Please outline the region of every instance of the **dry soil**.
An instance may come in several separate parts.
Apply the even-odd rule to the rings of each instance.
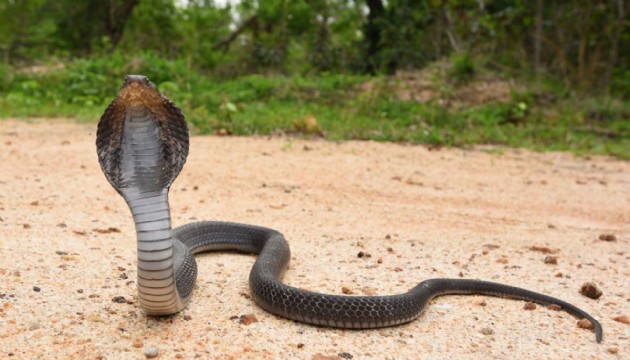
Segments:
[[[197,220],[217,219],[263,225],[283,232],[292,246],[292,262],[284,280],[291,285],[325,293],[386,294],[404,292],[421,280],[433,277],[478,278],[520,286],[567,300],[599,318],[604,328],[604,341],[598,344],[592,331],[580,328],[572,315],[540,306],[526,311],[522,301],[476,296],[452,296],[435,299],[420,318],[403,326],[377,330],[353,331],[314,327],[276,317],[258,308],[249,295],[247,277],[255,256],[232,253],[214,253],[198,256],[199,274],[192,301],[184,312],[168,318],[147,318],[139,308],[136,300],[135,237],[129,210],[101,173],[95,154],[95,124],[77,124],[67,120],[1,121],[0,129],[0,358],[135,359],[157,354],[162,359],[180,358],[417,359],[469,358],[528,359],[593,359],[630,357],[630,327],[621,316],[630,316],[630,163],[603,157],[580,158],[564,153],[547,153],[489,148],[430,150],[424,147],[366,142],[335,142],[258,137],[192,137],[189,161],[171,189],[172,218],[176,226]],[[596,301],[580,294],[580,286],[587,281],[595,282],[604,294]],[[614,235],[614,241],[600,240],[600,235]]]

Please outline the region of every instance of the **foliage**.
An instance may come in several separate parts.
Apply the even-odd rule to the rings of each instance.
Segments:
[[[149,52],[131,56],[114,53],[109,56],[90,59],[76,59],[64,67],[37,74],[2,70],[8,76],[0,103],[0,116],[69,116],[95,122],[114,96],[126,73],[142,73],[148,75],[166,95],[182,108],[194,132],[246,135],[275,133],[279,131],[290,133],[315,133],[333,140],[358,139],[432,144],[438,146],[467,146],[475,144],[499,144],[540,149],[569,150],[580,153],[611,154],[630,159],[630,104],[621,100],[591,99],[585,102],[578,98],[559,99],[548,90],[516,91],[510,101],[457,108],[445,108],[436,101],[421,102],[400,99],[385,77],[377,78],[361,75],[327,74],[289,77],[252,75],[230,80],[217,80],[190,69],[184,60],[167,61]],[[316,121],[316,131],[307,131],[304,123],[309,119]],[[553,107],[549,107],[549,98],[555,98]],[[374,84],[368,91],[367,83]]]
[[[627,96],[630,54],[629,47],[621,45],[630,41],[627,3],[623,0],[559,1],[494,0],[490,1],[465,0],[449,1],[421,0],[296,0],[240,0],[237,4],[221,7],[211,0],[125,0],[113,1],[28,0],[0,2],[0,47],[6,63],[19,64],[45,61],[51,57],[65,59],[77,56],[108,54],[115,48],[127,54],[149,51],[167,59],[184,59],[188,66],[226,78],[252,74],[283,74],[380,72],[393,73],[399,70],[420,69],[434,61],[450,57],[462,61],[481,56],[494,59],[494,65],[508,67],[529,76],[550,77],[582,93]],[[457,74],[465,75],[470,68],[461,67]]]
[[[316,121],[314,133],[333,139],[374,139],[456,146],[485,143],[615,154],[628,158],[630,71],[630,36],[627,4],[622,0],[565,1],[479,0],[438,1],[434,0],[245,0],[222,6],[211,0],[127,0],[107,1],[33,0],[0,2],[0,116],[69,116],[95,121],[117,90],[125,73],[145,73],[184,110],[191,125],[199,133],[267,134],[275,131],[300,132]],[[448,105],[458,95],[457,89],[486,78],[505,79],[517,84],[510,100],[473,103],[461,108]],[[390,80],[405,72],[421,73],[439,66],[443,71],[432,79],[429,91],[438,95],[422,103],[400,96]]]
[[[464,82],[468,80],[474,75],[476,71],[476,67],[471,58],[467,53],[462,54],[454,54],[451,58],[451,65],[452,69],[450,75],[452,79],[459,83]]]

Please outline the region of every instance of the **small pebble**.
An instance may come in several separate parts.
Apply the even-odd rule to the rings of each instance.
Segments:
[[[302,349],[305,345],[304,343],[298,343],[297,346],[298,349]]]
[[[544,263],[546,264],[550,264],[554,265],[558,264],[557,256],[553,256],[549,255],[544,258]]]
[[[127,301],[125,297],[123,296],[116,296],[112,298],[112,301],[116,303],[126,303]]]
[[[619,349],[615,347],[611,347],[607,349],[607,352],[614,355],[619,353]]]
[[[535,303],[531,302],[526,302],[523,308],[526,310],[535,310],[537,306],[536,305]]]
[[[612,242],[616,241],[616,236],[613,234],[601,234],[599,237],[600,240],[605,241]]]
[[[134,348],[140,348],[144,345],[143,344],[142,340],[139,339],[135,339],[132,344]]]
[[[120,229],[114,227],[110,227],[106,229],[93,229],[94,232],[102,234],[117,233],[121,232],[120,231]]]
[[[613,320],[614,320],[621,323],[625,324],[629,324],[630,322],[629,317],[625,315],[620,315],[613,318]]]
[[[348,295],[354,294],[353,293],[353,291],[349,288],[344,286],[343,288],[342,286],[342,293]]]
[[[561,311],[562,309],[562,307],[556,304],[551,304],[547,305],[547,308],[554,311]]]
[[[582,285],[580,292],[581,294],[588,297],[592,299],[597,299],[602,296],[602,291],[598,288],[596,284],[592,282],[587,282]]]
[[[185,321],[189,321],[193,318],[189,315],[184,315],[183,318]]]
[[[345,352],[342,352],[338,354],[339,357],[343,359],[352,359],[353,357],[353,355],[349,353]]]
[[[577,322],[577,326],[584,329],[590,329],[590,330],[594,329],[594,327],[592,323],[587,319],[582,319],[578,321]]]
[[[529,249],[529,250],[539,252],[546,254],[551,254],[556,253],[560,250],[553,250],[548,247],[544,246],[531,246]]]
[[[493,329],[489,328],[483,328],[479,331],[483,334],[486,335],[491,335],[495,333]]]
[[[258,320],[255,315],[251,314],[246,314],[248,315],[241,315],[239,318],[239,323],[245,325],[249,325],[258,322]]]
[[[35,286],[33,287],[33,291],[38,292],[42,291],[41,290],[39,287]]]
[[[144,351],[144,356],[145,354],[146,358],[153,358],[157,357],[159,353],[159,349],[154,347],[149,347],[151,348],[146,348]]]
[[[128,277],[126,273],[122,273],[119,277],[119,279],[123,279],[124,280],[128,279]]]

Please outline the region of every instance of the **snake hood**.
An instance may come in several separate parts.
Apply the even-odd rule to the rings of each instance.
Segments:
[[[125,123],[132,122],[139,118],[145,117],[154,122],[158,133],[160,153],[163,161],[161,178],[156,181],[156,186],[168,187],[175,179],[183,167],[188,154],[189,144],[188,128],[184,116],[179,108],[158,90],[157,86],[145,76],[139,75],[127,75],[118,95],[109,105],[102,116],[98,125],[96,145],[99,162],[104,173],[111,185],[119,191],[133,185],[125,175],[122,168],[123,138],[129,134],[125,134]]]

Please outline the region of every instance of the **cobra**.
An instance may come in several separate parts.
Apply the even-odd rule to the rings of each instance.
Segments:
[[[289,246],[282,234],[275,230],[257,226],[223,222],[197,222],[172,229],[168,195],[170,187],[183,167],[189,151],[188,128],[181,110],[165,97],[147,77],[139,75],[128,75],[117,96],[106,109],[99,122],[96,143],[99,162],[108,181],[126,201],[134,220],[137,240],[137,284],[139,303],[147,315],[169,315],[181,311],[190,300],[197,273],[194,254],[206,251],[233,250],[259,254],[248,278],[252,297],[260,307],[279,316],[315,325],[343,328],[372,328],[392,326],[408,322],[418,317],[434,297],[452,294],[476,294],[530,301],[544,305],[555,304],[576,317],[588,319],[594,327],[597,342],[602,341],[603,331],[599,322],[580,308],[556,298],[514,286],[479,280],[438,278],[425,280],[405,293],[386,296],[347,296],[323,294],[300,289],[282,283],[281,279],[290,259]]]

